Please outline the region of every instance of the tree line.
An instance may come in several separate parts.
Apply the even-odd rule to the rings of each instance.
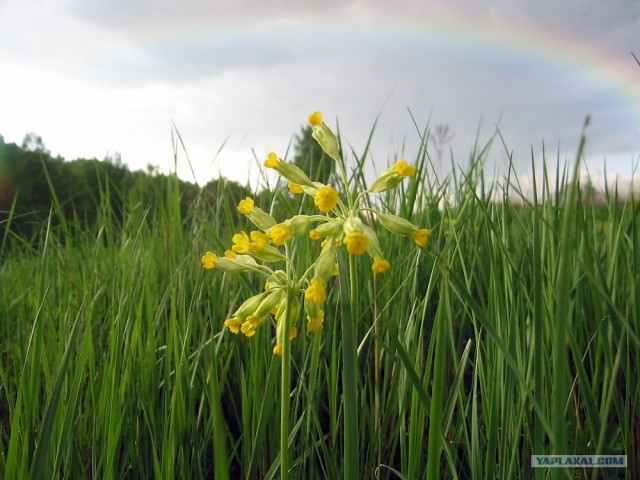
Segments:
[[[169,182],[178,193],[181,217],[186,219],[197,202],[209,218],[219,215],[238,215],[235,210],[227,207],[252,194],[273,198],[274,192],[251,192],[249,186],[222,178],[212,180],[202,187],[170,175],[161,174],[150,166],[144,171],[132,171],[115,156],[103,160],[82,158],[71,160],[52,156],[39,136],[28,133],[21,145],[9,143],[0,134],[0,240],[2,247],[17,242],[33,243],[40,241],[44,231],[43,225],[58,226],[65,218],[77,229],[91,229],[107,211],[111,221],[118,225],[125,221],[129,211],[134,206],[153,214],[154,209],[166,204],[166,195]],[[311,128],[303,128],[294,139],[294,152],[293,161],[319,181],[327,182],[332,172],[332,166],[311,137]],[[220,193],[224,192],[226,208],[224,212],[217,211],[221,208]]]

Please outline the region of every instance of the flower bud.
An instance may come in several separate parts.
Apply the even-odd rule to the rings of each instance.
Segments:
[[[249,271],[258,268],[258,265],[250,255],[237,255],[233,258],[228,258],[226,257],[217,259],[215,265],[218,268],[228,273],[239,273]]]
[[[410,236],[419,228],[407,220],[398,216],[391,214],[387,214],[379,212],[375,212],[382,226],[391,232],[405,236]]]
[[[334,240],[330,240],[323,248],[315,264],[314,273],[314,277],[324,284],[325,284],[332,275],[335,263],[335,259],[336,249]]]
[[[268,262],[274,262],[283,260],[285,258],[283,254],[277,248],[270,245],[267,245],[258,251],[252,251],[253,256],[263,261]]]
[[[394,165],[383,172],[368,189],[369,192],[381,192],[389,190],[395,187],[406,177],[413,176],[416,170],[416,166],[409,165],[405,160],[398,160]]]
[[[264,164],[267,168],[271,168],[277,171],[282,176],[291,182],[292,182],[301,186],[304,185],[310,187],[314,187],[313,183],[301,169],[295,165],[291,164],[279,159],[275,153],[271,152],[268,156],[267,160],[265,160]]]
[[[308,300],[306,298],[304,303],[305,313],[307,314],[307,318],[312,317],[310,318],[314,318],[319,310],[318,305],[312,300]]]
[[[313,131],[312,136],[326,153],[332,158],[337,161],[340,159],[339,146],[335,136],[331,130],[322,120],[322,116],[319,112],[315,112],[309,116],[309,122],[311,125]]]
[[[269,284],[269,288],[287,288],[289,285],[289,281],[286,273],[282,270],[276,270],[269,276],[268,280]]]
[[[288,330],[289,338],[292,339],[292,333],[297,334],[297,330],[296,325],[299,314],[300,305],[297,299],[293,300],[292,304],[288,305],[287,300],[287,296],[284,295],[278,307],[278,311],[276,315],[276,319],[277,323],[276,328],[276,340],[277,344],[282,344],[284,339],[283,336],[283,329],[285,325],[287,316],[290,323],[288,326]],[[286,312],[289,307],[290,311]]]
[[[336,220],[331,220],[317,226],[317,227],[310,232],[310,238],[313,240],[318,240],[325,237],[333,237],[337,235],[342,232],[343,226],[343,222]]]
[[[254,206],[246,215],[252,223],[262,230],[267,230],[273,226],[277,223],[275,219],[270,215],[259,208]]]
[[[283,295],[283,289],[278,289],[273,291],[269,291],[267,295],[264,297],[255,311],[254,314],[259,317],[267,316],[271,311],[274,308],[281,302]]]
[[[291,227],[293,236],[300,236],[305,233],[312,218],[311,216],[307,215],[296,215],[284,223],[288,224]]]
[[[267,294],[267,292],[260,292],[262,293],[253,296],[243,302],[233,315],[240,319],[246,319],[250,315],[254,314],[254,313],[258,308]]]
[[[343,224],[343,229],[345,234],[348,234],[354,231],[358,231],[361,232],[362,230],[362,221],[357,217],[349,217]]]
[[[362,223],[362,228],[363,232],[367,239],[366,251],[372,258],[378,257],[382,257],[382,254],[377,235],[374,230],[367,225]]]

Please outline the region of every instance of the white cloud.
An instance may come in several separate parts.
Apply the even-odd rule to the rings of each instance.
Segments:
[[[420,140],[407,109],[414,113],[420,129],[428,123],[449,125],[454,136],[450,144],[456,159],[464,163],[480,129],[480,143],[489,139],[497,125],[519,165],[529,165],[531,145],[538,153],[543,139],[554,159],[557,148],[569,157],[577,145],[584,116],[591,114],[588,150],[595,157],[632,155],[640,150],[640,89],[629,80],[639,70],[628,51],[640,52],[636,37],[640,11],[635,3],[616,0],[614,9],[595,2],[511,2],[493,0],[480,9],[474,2],[396,2],[324,2],[302,7],[299,2],[237,2],[226,7],[217,2],[50,1],[46,4],[11,0],[0,3],[0,62],[4,71],[12,74],[0,77],[0,134],[19,143],[25,132],[36,131],[52,151],[68,158],[100,156],[117,151],[136,169],[150,163],[159,165],[166,171],[172,167],[170,123],[173,118],[184,138],[200,182],[220,173],[241,181],[256,170],[252,147],[259,158],[271,150],[283,152],[311,109],[321,109],[332,124],[337,116],[344,136],[360,153],[375,119],[383,107],[374,142],[374,157],[380,167],[396,154],[415,155]],[[547,42],[537,50],[531,38],[518,38],[518,24],[527,34],[549,32]],[[591,58],[571,49],[575,44],[599,54]],[[505,164],[501,145],[495,145],[495,163]],[[571,45],[557,44],[558,54],[553,53],[553,39],[570,39]],[[180,176],[191,178],[187,165],[179,165]],[[226,139],[226,146],[214,163],[212,158]]]

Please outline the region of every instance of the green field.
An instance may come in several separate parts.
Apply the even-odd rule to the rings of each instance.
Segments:
[[[323,329],[308,333],[302,307],[296,317],[298,336],[286,344],[286,356],[274,355],[275,321],[272,317],[250,337],[232,333],[223,325],[244,300],[264,290],[264,278],[254,273],[235,274],[202,268],[201,257],[209,249],[221,256],[236,232],[256,230],[237,210],[239,198],[226,194],[223,181],[213,198],[196,197],[184,212],[177,178],[164,176],[147,204],[122,195],[126,215],[115,215],[108,178],[100,187],[95,225],[87,227],[55,200],[34,241],[19,241],[11,233],[11,217],[0,225],[4,232],[0,263],[0,478],[102,478],[279,478],[282,444],[290,479],[353,478],[386,479],[640,478],[640,248],[640,203],[606,190],[602,201],[591,201],[571,171],[535,158],[532,166],[546,168],[534,182],[535,194],[525,197],[513,170],[507,179],[491,182],[482,175],[489,148],[474,148],[467,167],[442,178],[434,177],[430,153],[423,148],[410,162],[418,171],[393,189],[370,195],[368,206],[395,214],[432,233],[426,247],[381,228],[374,214],[361,218],[375,230],[391,269],[374,275],[368,255],[348,255],[344,246],[336,248],[341,272],[328,280]],[[627,469],[531,469],[532,454],[627,454]],[[257,205],[280,222],[296,214],[318,215],[313,198],[275,189],[255,195]],[[332,183],[345,198],[366,188],[368,152],[343,151],[345,171],[335,170]],[[300,274],[314,264],[322,249],[305,233],[278,247],[291,261],[271,264]],[[282,442],[281,428],[290,433]]]

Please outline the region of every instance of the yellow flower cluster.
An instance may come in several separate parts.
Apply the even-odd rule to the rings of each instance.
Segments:
[[[398,160],[375,180],[369,189],[356,196],[351,194],[337,139],[331,130],[324,122],[320,112],[314,112],[308,117],[313,136],[325,153],[337,162],[343,175],[342,182],[346,198],[342,199],[339,191],[333,186],[312,181],[299,167],[284,160],[272,151],[263,162],[265,167],[276,171],[288,181],[288,188],[292,193],[310,195],[319,213],[312,215],[296,215],[280,223],[269,214],[259,208],[250,196],[238,202],[238,211],[249,219],[258,229],[249,232],[241,231],[233,235],[231,247],[222,258],[208,250],[201,259],[205,269],[217,268],[229,273],[252,272],[264,275],[267,279],[265,291],[245,301],[224,324],[233,334],[241,333],[250,338],[273,314],[276,324],[276,340],[273,353],[281,356],[283,340],[294,338],[298,332],[296,324],[299,308],[297,293],[303,291],[308,333],[322,330],[325,315],[324,304],[327,299],[327,284],[331,277],[337,275],[336,250],[343,245],[350,256],[367,253],[372,260],[371,269],[376,274],[383,274],[391,268],[391,263],[384,256],[376,233],[371,224],[372,214],[384,228],[393,233],[412,238],[417,246],[425,247],[428,243],[431,232],[428,228],[421,228],[396,215],[379,212],[369,207],[370,203],[363,200],[367,194],[387,191],[397,186],[406,178],[415,175],[417,168],[403,160]],[[311,239],[321,241],[321,250],[316,260],[301,277],[296,277],[290,262],[288,244],[292,238],[303,236],[308,234]],[[263,263],[285,261],[286,271],[274,270]]]

